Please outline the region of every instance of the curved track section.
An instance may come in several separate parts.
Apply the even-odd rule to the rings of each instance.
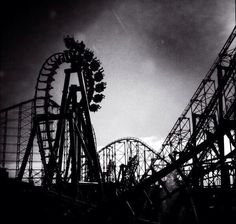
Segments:
[[[49,186],[55,183],[60,184],[63,182],[73,182],[76,189],[77,181],[87,181],[96,180],[100,181],[100,165],[97,158],[95,136],[92,126],[89,112],[96,112],[100,107],[100,103],[105,96],[102,93],[106,87],[106,83],[102,81],[104,76],[100,61],[96,58],[91,50],[85,47],[85,43],[76,41],[71,37],[67,36],[64,40],[66,50],[52,55],[44,62],[40,70],[35,90],[35,97],[33,127],[31,132],[30,143],[27,152],[24,157],[24,161],[18,178],[22,179],[29,156],[34,137],[37,136],[43,168],[44,177],[43,184]],[[60,103],[54,100],[59,98]]]
[[[151,169],[154,159],[160,156],[155,152],[156,151],[141,140],[137,138],[131,137],[124,137],[126,138],[121,138],[114,141],[109,144],[101,149],[98,153],[102,169],[103,174],[106,182],[111,182],[122,183],[126,185],[133,185],[139,182],[142,178],[144,173],[149,169]]]
[[[53,83],[57,77],[58,72],[57,71],[62,64],[67,64],[76,63],[76,64],[84,75],[84,79],[86,88],[90,111],[96,112],[100,107],[97,103],[100,103],[104,97],[104,95],[100,93],[106,88],[106,83],[101,82],[104,77],[103,70],[100,66],[100,61],[96,58],[91,50],[85,48],[84,42],[73,42],[71,39],[73,38],[66,38],[65,43],[68,49],[61,53],[56,53],[51,56],[46,60],[41,68],[37,81],[35,95],[35,99],[39,98],[43,98],[45,100],[36,104],[35,109],[36,114],[47,114],[51,112],[50,107],[51,109],[50,99],[53,98],[52,91],[54,87]],[[97,92],[97,94],[94,93]]]

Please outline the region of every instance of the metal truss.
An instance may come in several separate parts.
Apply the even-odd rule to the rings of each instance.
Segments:
[[[18,179],[22,181],[32,150],[32,146],[35,138],[37,138],[39,152],[42,164],[42,180],[41,185],[62,190],[68,190],[65,184],[70,184],[71,193],[76,197],[79,183],[86,182],[95,183],[101,186],[102,182],[99,160],[97,158],[95,136],[91,123],[89,111],[95,112],[100,108],[99,104],[105,96],[101,92],[105,89],[106,85],[102,80],[104,76],[100,63],[94,56],[93,52],[85,48],[84,42],[76,42],[71,36],[64,39],[67,50],[62,53],[58,53],[54,54],[47,59],[40,70],[37,82],[35,94],[35,99],[41,98],[35,101],[33,123],[28,144],[18,175]],[[57,92],[53,92],[55,81],[60,74],[64,80],[60,85],[62,85],[62,94],[60,102],[56,104],[55,100]],[[70,68],[65,68],[61,72],[57,69],[63,64],[70,64]],[[76,82],[71,83],[73,78],[76,78]]]
[[[158,156],[154,158],[138,183],[134,186],[121,193],[120,197],[129,205],[130,211],[136,217],[148,219],[152,222],[150,218],[153,210],[157,212],[162,210],[168,203],[168,207],[176,206],[175,209],[186,206],[185,209],[192,214],[192,218],[191,222],[198,223],[220,223],[224,220],[231,220],[233,200],[236,184],[236,165],[235,161],[236,133],[236,50],[235,45],[236,27],[232,32],[209,71],[194,94],[186,108],[177,121],[165,140],[160,150],[155,152]],[[204,221],[206,215],[210,214],[211,210],[216,212],[215,216]],[[158,203],[153,195],[153,192],[158,192]],[[176,218],[170,218],[170,223],[174,222]],[[169,215],[174,217],[174,211]],[[180,202],[183,197],[185,201]],[[221,206],[221,211],[217,210]]]
[[[99,103],[104,99],[103,91],[106,87],[106,83],[102,82],[104,77],[103,70],[98,59],[94,56],[93,52],[86,48],[83,42],[78,42],[69,36],[64,39],[66,48],[64,52],[54,54],[47,59],[40,70],[36,86],[34,99],[30,100],[0,111],[0,162],[1,168],[6,168],[10,172],[10,176],[16,178],[21,181],[33,183],[35,185],[43,186],[54,191],[67,192],[70,196],[75,197],[79,195],[86,198],[85,194],[91,191],[100,191],[102,188],[102,180],[100,164],[97,156],[95,135],[92,126],[90,116],[90,111],[95,112],[100,108]],[[58,103],[56,101],[58,93],[55,89],[58,83],[62,86],[62,94]],[[62,79],[62,81],[56,83],[56,79]],[[90,190],[86,189],[83,185],[89,186]],[[77,191],[80,184],[80,192]],[[68,64],[67,68],[64,64]]]
[[[162,207],[161,202],[168,203],[170,198],[174,201],[177,195],[189,198],[191,210],[194,214],[195,223],[199,223],[196,205],[193,200],[195,192],[199,192],[204,189],[215,189],[210,193],[216,195],[220,190],[218,200],[224,207],[224,215],[231,201],[229,195],[236,187],[236,54],[235,27],[206,76],[202,81],[188,104],[163,143],[159,152],[153,149],[139,139],[131,137],[119,139],[109,144],[97,152],[95,136],[90,117],[90,112],[96,112],[100,107],[99,103],[104,99],[103,91],[107,85],[102,81],[104,76],[99,60],[94,56],[93,52],[86,48],[83,42],[78,42],[69,36],[65,38],[66,51],[54,54],[47,59],[39,72],[34,99],[30,100],[0,111],[0,167],[10,171],[10,176],[25,181],[43,186],[47,189],[66,194],[77,199],[88,200],[93,202],[103,195],[105,185],[107,202],[102,205],[114,214],[120,210],[126,212],[124,218],[131,217],[137,220],[141,218],[137,223],[147,223],[146,217],[157,222],[156,211]],[[55,83],[61,73],[62,79],[62,92],[60,100],[56,102],[57,94]],[[77,82],[71,82],[74,76]],[[211,203],[212,198],[206,202]],[[62,67],[66,64],[69,68]],[[199,201],[199,205],[205,205]],[[206,214],[202,211],[202,217]]]
[[[125,137],[127,138],[122,138],[112,142],[106,146],[99,150],[98,154],[100,161],[102,169],[104,179],[106,182],[110,182],[122,184],[129,186],[129,187],[135,185],[140,181],[144,174],[147,170],[152,164],[154,160],[158,155],[152,148],[138,138],[130,137]]]
[[[43,172],[43,168],[38,146],[37,140],[34,139],[31,146],[29,145],[29,141],[31,133],[33,126],[34,110],[34,106],[36,101],[42,101],[42,98],[28,100],[0,111],[0,167],[8,170],[9,176],[13,178],[17,178],[19,174],[20,168],[22,164],[24,156],[28,147],[31,147],[32,149],[29,155],[28,162],[25,168],[24,176],[22,176],[22,181],[32,183],[35,185],[41,185],[41,183]],[[59,108],[55,108],[52,110],[56,110]]]
[[[172,170],[172,175],[176,175],[179,183],[185,182],[183,176],[189,176],[196,185],[200,185],[204,187],[209,186],[219,186],[224,185],[233,186],[235,183],[235,163],[234,161],[235,141],[235,81],[236,77],[235,72],[236,61],[235,48],[235,41],[236,29],[234,28],[232,32],[209,71],[197,89],[186,108],[178,119],[171,131],[168,135],[158,153],[162,160],[157,157],[155,163],[155,170],[161,173],[164,168],[173,166],[176,160],[180,160],[189,154],[189,158],[184,161]],[[157,178],[164,178],[165,174]]]
[[[8,169],[10,177],[16,177],[18,174],[20,165],[26,149],[30,133],[32,126],[32,118],[34,99],[26,101],[11,107],[5,109],[0,111],[0,132],[1,130],[0,137],[0,155],[1,161],[0,163],[2,168]],[[31,153],[28,166],[26,170],[28,171],[25,177],[29,180],[31,179],[33,175],[32,171],[33,161],[37,163],[32,157]]]

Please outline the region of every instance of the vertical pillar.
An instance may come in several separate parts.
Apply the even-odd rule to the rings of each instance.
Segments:
[[[222,209],[223,214],[220,214],[220,217],[225,217],[223,221],[227,223],[230,223],[232,219],[231,216],[231,209],[232,211],[231,203],[231,199],[229,194],[230,182],[229,172],[224,156],[225,158],[224,137],[224,132],[223,101],[223,85],[222,81],[223,77],[223,69],[221,65],[218,65],[217,67],[218,87],[219,91],[218,106],[218,119],[219,127],[218,125],[219,131],[219,135],[217,140],[219,149],[219,158],[221,170],[221,183],[220,202],[220,206],[223,206],[223,211]]]
[[[236,150],[236,77],[233,82],[234,88],[234,105],[233,112],[234,110],[233,119],[234,126],[235,128],[233,130],[233,138],[235,150]],[[233,183],[235,186],[236,188],[236,159],[234,156],[234,160],[233,158],[235,166],[234,171],[234,175],[233,180],[234,178],[234,183]],[[236,3],[235,6],[236,8]]]
[[[218,84],[219,93],[218,104],[218,116],[219,130],[218,143],[219,151],[220,159],[219,157],[221,168],[221,186],[223,190],[225,190],[229,188],[229,183],[230,183],[229,179],[229,175],[228,171],[227,166],[225,163],[225,158],[224,160],[225,155],[224,142],[224,133],[223,128],[224,124],[223,109],[223,88],[222,84],[223,70],[220,64],[217,68]]]
[[[193,159],[193,185],[196,189],[197,188],[199,187],[199,178],[198,165],[198,161],[197,154],[194,154]],[[192,113],[192,118],[193,140],[192,144],[193,144],[195,150],[196,146],[196,129],[197,115],[194,113]]]
[[[61,180],[61,177],[59,176],[61,172],[62,164],[63,153],[64,147],[64,142],[65,124],[65,114],[67,103],[68,91],[70,80],[70,72],[69,68],[64,70],[65,74],[65,79],[62,94],[61,104],[60,111],[59,119],[57,124],[54,147],[52,148],[54,155],[58,155],[58,149],[59,151],[59,160],[57,165],[56,163],[56,165],[58,169],[57,179],[57,183],[58,185]],[[54,163],[50,161],[50,165],[52,163]]]
[[[77,193],[77,176],[76,161],[76,157],[75,140],[75,132],[72,118],[73,117],[69,118],[69,122],[70,138],[70,146],[71,164],[71,173],[72,191],[73,197],[76,197]]]
[[[28,169],[29,174],[28,178],[29,182],[33,182],[33,166],[34,150],[33,152],[34,148],[34,138],[32,144],[32,149],[30,153],[29,160],[29,169],[28,167],[29,171]],[[33,101],[31,104],[31,108],[29,109],[30,111],[30,130],[34,129],[33,128],[34,116],[34,106],[35,102]]]
[[[80,132],[81,126],[81,117],[79,117],[78,107],[77,96],[78,86],[74,85],[71,85],[70,90],[71,99],[72,109],[71,114],[73,121],[73,125],[76,125],[79,129]],[[81,179],[81,142],[79,139],[78,133],[77,135],[75,132],[75,127],[73,126],[74,132],[74,149],[75,155],[76,177],[77,181],[80,181]]]
[[[89,112],[89,108],[86,90],[84,81],[83,72],[78,70],[77,72],[80,85],[80,88],[82,99],[81,98],[82,101],[86,123],[86,129],[88,141],[89,149],[90,154],[92,158],[94,166],[90,168],[92,168],[92,172],[95,179],[94,180],[99,182],[101,185],[102,178],[101,173],[101,169],[97,154],[96,148],[94,142],[93,133],[90,115]]]
[[[25,170],[29,157],[30,156],[33,145],[33,143],[36,133],[36,121],[34,121],[34,123],[30,133],[30,135],[27,146],[25,152],[21,165],[18,175],[18,179],[21,180],[22,180]],[[39,149],[40,151],[40,147],[39,145]]]
[[[18,174],[20,165],[20,161],[21,145],[21,131],[22,115],[22,105],[23,104],[19,105],[18,114],[18,123],[17,138],[17,147],[16,162],[16,177]]]

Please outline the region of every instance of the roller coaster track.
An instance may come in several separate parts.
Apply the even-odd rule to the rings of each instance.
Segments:
[[[153,189],[162,191],[158,198],[160,203],[184,189],[189,193],[194,189],[215,187],[226,190],[235,188],[236,184],[236,50],[235,38],[236,34],[236,26],[232,32],[207,74],[200,84],[187,106],[174,125],[158,152],[139,139],[131,137],[122,138],[112,142],[97,152],[96,147],[95,137],[90,118],[90,111],[94,112],[101,108],[99,104],[105,96],[101,93],[106,87],[106,83],[102,82],[104,75],[99,61],[90,50],[85,48],[84,42],[77,42],[71,37],[65,38],[66,51],[54,54],[47,59],[40,70],[36,85],[34,99],[17,105],[19,120],[17,142],[17,162],[16,175],[19,180],[24,180],[27,175],[29,183],[35,177],[31,173],[33,169],[32,151],[36,140],[42,166],[36,180],[41,180],[40,184],[53,192],[66,186],[66,190],[72,192],[71,198],[77,198],[79,188],[80,200],[89,199],[89,204],[94,198],[90,200],[91,194],[97,194],[95,198],[103,192],[103,183],[108,188],[112,186],[107,195],[111,194],[110,205],[113,199],[118,197],[122,205],[113,204],[114,208],[128,209],[133,216],[144,216],[147,207],[152,208],[153,203],[150,194]],[[0,112],[1,140],[0,144],[4,156],[0,158],[5,169],[5,157],[7,149],[7,127],[8,112],[17,107],[12,107]],[[63,70],[64,84],[60,103],[55,102],[53,92],[55,81],[58,77],[58,70],[63,64],[69,64],[70,68]],[[26,120],[28,143],[20,148],[21,140],[22,108],[29,103]],[[76,74],[77,84],[70,84],[72,74]],[[25,175],[27,168],[30,174]],[[101,187],[99,191],[97,186]]]
[[[163,143],[162,147],[160,150],[160,154],[165,154],[165,152],[169,153],[172,151],[165,148],[172,142],[172,140],[178,131],[182,129],[180,124],[184,123],[183,127],[184,125],[185,127],[185,122],[183,121],[187,118],[189,121],[189,114],[193,114],[194,113],[199,112],[199,105],[204,106],[200,104],[202,103],[206,103],[205,104],[203,109],[201,108],[200,112],[203,112],[210,102],[208,98],[207,100],[207,96],[209,93],[210,98],[215,94],[215,99],[219,93],[214,92],[216,79],[215,76],[214,78],[217,67],[217,66],[221,65],[223,62],[228,63],[230,63],[229,59],[232,59],[232,55],[236,54],[234,53],[235,49],[231,50],[231,53],[229,48],[234,40],[236,35],[236,27],[234,27],[234,28],[228,39],[219,54],[215,61],[208,72],[205,77],[202,81],[191,99],[189,103],[175,124],[172,129]],[[211,91],[213,86],[213,93]],[[209,112],[211,111],[206,111],[205,113]],[[200,125],[202,123],[199,123],[199,127]],[[185,145],[181,144],[179,144],[183,146]],[[189,131],[190,133],[190,128]]]
[[[121,182],[127,180],[128,182],[129,174],[134,176],[132,176],[133,179],[130,184],[135,184],[140,181],[142,176],[151,165],[153,161],[158,155],[153,148],[152,148],[140,139],[132,137],[127,137],[125,138],[121,138],[114,141],[110,143],[98,151],[98,155],[100,160],[104,177],[107,182],[111,181],[116,183]]]
[[[147,149],[152,154],[152,158],[145,165],[145,171],[136,175],[136,183],[132,185],[134,188],[145,188],[157,182],[165,188],[168,195],[177,190],[183,185],[189,183],[204,187],[217,185],[219,186],[226,185],[227,179],[224,169],[224,164],[228,158],[227,165],[233,166],[234,160],[233,155],[235,152],[235,126],[236,82],[236,63],[235,44],[236,28],[234,28],[228,39],[208,72],[191,99],[189,103],[175,124],[162,145],[161,149],[157,151],[152,149],[144,143],[142,143],[146,147],[143,152]],[[100,161],[107,181],[119,181],[117,178],[119,167],[122,163],[117,160],[117,155],[121,147],[125,147],[125,144],[132,144],[132,142],[138,142],[141,144],[140,140],[127,137],[112,142],[99,151]],[[224,150],[224,136],[228,136],[230,151]],[[235,170],[230,170],[231,182],[229,185],[233,184],[232,178],[235,178]],[[175,176],[175,182],[167,183],[171,177]],[[129,160],[126,158],[121,162],[127,166]],[[122,157],[129,154],[122,148]],[[130,153],[130,158],[134,158],[137,153]],[[111,166],[113,170],[113,174],[111,174]]]
[[[128,206],[131,214],[142,219],[146,210],[145,203],[149,204],[151,208],[154,203],[151,199],[151,191],[161,189],[162,193],[158,195],[158,204],[170,198],[174,201],[174,195],[183,193],[188,195],[194,215],[194,222],[199,223],[198,211],[203,204],[197,209],[192,196],[198,190],[197,197],[201,198],[200,189],[220,189],[220,194],[216,196],[216,191],[210,192],[222,203],[220,206],[229,211],[232,200],[223,194],[229,194],[231,189],[235,189],[236,183],[236,165],[235,161],[236,155],[236,63],[236,47],[235,42],[236,28],[235,26],[232,32],[210,69],[202,81],[185,109],[174,125],[167,137],[163,143],[161,149],[157,151],[152,150],[154,156],[148,166],[134,184],[125,189],[117,185],[117,187],[120,191],[119,198],[123,199]],[[113,147],[119,140],[111,143],[102,149],[99,154],[104,153],[115,162]],[[230,213],[225,212],[226,219],[230,220]],[[130,164],[130,170],[136,171],[137,168]],[[204,212],[201,210],[201,223],[204,219]],[[102,163],[109,167],[109,163],[103,159]],[[218,219],[212,219],[218,222],[222,221],[219,214]],[[209,209],[208,202],[206,198],[206,209]],[[149,214],[146,221],[151,223]],[[129,138],[121,140],[129,141]]]
[[[233,46],[233,41],[235,40],[236,28],[234,28],[231,34],[219,54],[219,55],[202,81],[185,109],[174,125],[167,137],[164,141],[161,148],[158,152],[159,156],[164,159],[160,162],[158,157],[156,163],[156,169],[159,170],[172,162],[169,155],[174,154],[178,154],[189,151],[196,144],[206,140],[206,131],[213,133],[217,122],[219,123],[219,113],[222,113],[223,118],[228,119],[233,116],[235,109],[235,49]],[[220,101],[223,104],[219,110]],[[223,73],[220,78],[218,77],[219,73]],[[169,162],[167,163],[163,163],[164,160]]]
[[[95,112],[100,108],[99,104],[105,96],[101,93],[106,87],[106,83],[102,82],[104,76],[100,61],[94,56],[93,52],[86,48],[83,42],[78,42],[69,36],[64,39],[67,50],[61,53],[54,54],[45,61],[40,70],[35,90],[35,99],[42,99],[35,101],[34,112],[34,123],[29,140],[31,146],[35,136],[37,136],[40,154],[43,166],[44,179],[42,184],[46,185],[59,184],[63,182],[72,182],[75,186],[78,181],[90,181],[92,180],[101,181],[100,174],[100,166],[97,158],[95,136],[91,123],[89,111]],[[62,90],[61,102],[55,103],[55,95],[61,95],[52,91],[55,87],[54,84],[59,75],[59,70],[62,64],[69,64],[70,67],[61,72],[64,79],[64,83],[58,83],[63,87]],[[18,177],[21,180],[30,154],[30,145],[26,151]],[[71,84],[72,76],[76,78],[75,84]],[[54,110],[55,107],[59,110]]]

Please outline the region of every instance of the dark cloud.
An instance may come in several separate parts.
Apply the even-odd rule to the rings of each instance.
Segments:
[[[196,1],[182,0],[175,1],[171,0],[167,0],[163,1],[159,0],[137,1],[122,1],[117,11],[130,34],[145,41],[146,46],[151,55],[155,58],[163,58],[163,63],[168,62],[168,66],[172,66],[176,69],[184,69],[184,66],[188,65],[188,69],[192,69],[192,65],[197,61],[204,64],[206,61],[205,56],[210,54],[213,51],[217,52],[220,49],[216,47],[216,43],[225,41],[225,36],[222,37],[221,33],[225,28],[226,20],[230,17],[231,19],[234,12],[233,7],[230,14],[230,7],[232,7],[233,0],[227,4],[222,3],[222,1],[208,0],[209,1],[201,0]]]
[[[82,38],[87,46],[93,49],[104,66],[108,85],[106,91],[107,95],[95,124],[98,131],[100,144],[113,140],[114,136],[128,135],[141,136],[157,136],[157,132],[163,137],[171,127],[177,117],[193,94],[194,90],[205,74],[229,35],[234,21],[234,1],[210,0],[91,0],[47,0],[33,1],[29,0],[1,2],[0,20],[2,31],[1,37],[0,66],[0,109],[33,97],[38,72],[45,59],[54,53],[64,49],[63,38],[67,34]],[[116,110],[116,117],[112,114]],[[144,129],[146,134],[141,134]],[[147,124],[153,124],[146,128]],[[107,134],[105,130],[110,130]]]
[[[0,87],[1,91],[0,102],[0,108],[4,107],[10,104],[15,103],[19,100],[23,100],[24,95],[28,97],[33,94],[38,72],[44,60],[50,55],[61,50],[63,46],[63,37],[68,34],[73,35],[77,32],[88,29],[90,25],[94,23],[106,6],[107,1],[79,0],[81,1],[72,0],[62,1],[51,0],[31,1],[24,0],[22,1],[5,1],[4,7],[1,7],[1,16],[0,18],[2,27],[1,44],[1,62],[0,71],[6,75],[0,77]],[[22,86],[28,86],[28,88],[22,89]]]
[[[63,47],[62,38],[68,34],[74,35],[79,32],[89,31],[89,27],[97,23],[98,18],[106,11],[110,11],[111,21],[103,21],[105,27],[97,27],[98,32],[103,29],[109,30],[114,30],[114,19],[120,27],[120,31],[119,35],[125,35],[138,45],[141,49],[146,50],[148,55],[161,61],[164,66],[174,67],[173,69],[190,71],[196,68],[192,65],[198,62],[199,64],[210,63],[204,59],[212,51],[218,51],[215,43],[223,39],[221,33],[224,28],[228,14],[229,7],[232,7],[232,0],[227,5],[221,1],[209,0],[196,0],[192,1],[186,0],[132,0],[128,1],[122,0],[111,1],[107,0],[102,0],[98,1],[94,0],[45,0],[37,1],[24,0],[20,1],[4,1],[3,7],[1,7],[1,22],[2,26],[1,45],[1,70],[6,76],[0,77],[1,81],[0,87],[3,88],[10,83],[16,91],[21,91],[17,83],[14,83],[16,79],[34,84],[39,69],[44,59],[54,52],[58,51]],[[14,90],[8,97],[13,99]],[[97,42],[96,33],[92,41]],[[6,102],[1,102],[0,105],[6,105]],[[29,88],[33,93],[33,85]]]

